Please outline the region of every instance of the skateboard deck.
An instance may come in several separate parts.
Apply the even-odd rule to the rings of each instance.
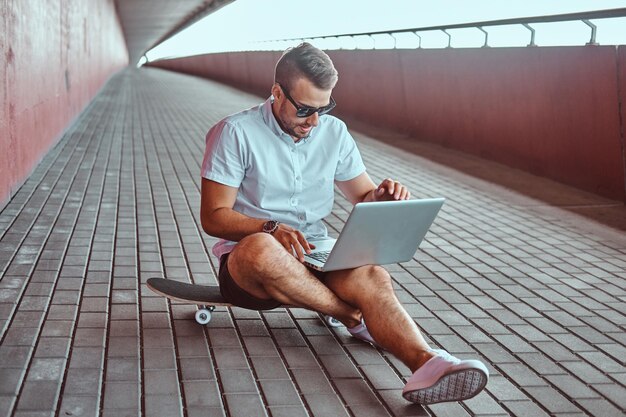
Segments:
[[[225,300],[221,294],[218,286],[214,285],[203,285],[191,284],[179,281],[162,278],[149,278],[147,281],[147,287],[154,292],[169,299],[189,304],[194,304],[200,306],[195,316],[197,322],[201,324],[206,324],[210,321],[212,312],[215,306],[225,306],[230,307],[235,305]],[[332,317],[326,315],[325,320],[331,327],[338,327],[342,325],[341,323]],[[288,308],[295,308],[294,306],[286,305],[282,305],[279,307]]]
[[[167,298],[188,304],[220,306],[232,306],[232,304],[226,301],[221,294],[218,286],[214,285],[203,285],[191,284],[174,280],[161,278],[149,278],[147,281],[147,287],[154,292]]]

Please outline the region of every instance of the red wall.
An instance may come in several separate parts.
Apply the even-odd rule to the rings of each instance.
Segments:
[[[2,14],[0,18],[0,75],[3,81],[0,109],[0,208],[4,205],[46,153],[57,141],[65,128],[80,113],[110,76],[128,63],[128,54],[113,0],[65,0],[46,2],[39,0],[8,0],[0,3]]]
[[[340,74],[340,80],[334,92],[338,105],[336,113],[408,133],[414,137],[481,156],[611,198],[626,201],[622,127],[625,117],[620,118],[618,84],[621,84],[621,101],[626,104],[626,47],[603,46],[575,47],[387,50],[329,51]],[[244,53],[213,54],[152,63],[151,65],[215,79],[264,96],[269,95],[274,66],[280,52],[248,52]]]
[[[255,53],[225,53],[194,56],[170,60],[155,61],[147,65],[163,68],[212,79],[265,97],[270,95],[270,91],[273,81],[274,66],[283,53],[270,51]]]
[[[618,73],[618,81],[620,109],[621,109],[620,117],[622,162],[622,166],[626,167],[626,44],[625,46],[620,46],[617,52],[618,59],[617,63]],[[626,182],[626,169],[625,167],[623,174],[622,181]]]

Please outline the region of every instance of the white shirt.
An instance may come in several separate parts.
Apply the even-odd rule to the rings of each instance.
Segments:
[[[238,189],[234,210],[248,217],[279,221],[299,230],[309,239],[327,237],[327,230],[321,219],[331,214],[334,198],[334,181],[348,181],[366,171],[357,147],[344,122],[330,115],[324,115],[319,118],[319,124],[311,130],[310,136],[297,142],[280,128],[272,112],[272,97],[260,105],[225,118],[210,129],[206,137],[206,148],[202,169],[202,177]],[[221,239],[213,248],[213,254],[219,258],[232,250],[237,243]]]

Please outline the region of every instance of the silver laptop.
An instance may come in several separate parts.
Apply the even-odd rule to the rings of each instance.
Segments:
[[[338,239],[310,240],[316,247],[311,254],[305,254],[305,264],[314,269],[322,271],[329,271],[353,268],[365,265],[381,265],[408,261],[412,258],[438,213],[444,202],[444,198],[360,203],[355,205]]]

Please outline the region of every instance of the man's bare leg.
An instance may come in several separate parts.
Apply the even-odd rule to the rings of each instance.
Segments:
[[[461,361],[444,352],[432,352],[412,319],[399,302],[393,290],[390,276],[383,267],[371,266],[327,273],[323,284],[269,235],[261,233],[245,237],[229,255],[228,264],[229,271],[239,286],[258,298],[274,299],[284,303],[300,306],[333,316],[350,328],[360,325],[361,316],[365,319],[370,334],[379,345],[398,357],[413,373],[403,390],[403,396],[410,401],[425,404],[443,401],[458,401],[473,397],[483,389],[488,380],[489,371],[480,361],[472,360]]]
[[[380,266],[368,266],[349,270],[330,272],[325,278],[325,283],[341,298],[348,303],[357,307],[361,310],[369,332],[378,344],[392,353],[406,365],[413,372],[402,391],[403,397],[409,401],[424,404],[429,404],[446,401],[462,401],[473,397],[482,391],[488,382],[489,372],[486,366],[478,360],[460,360],[442,350],[435,352],[431,351],[415,323],[402,306],[395,295],[388,272]]]
[[[228,258],[228,269],[235,282],[243,289],[255,297],[263,299],[274,299],[282,303],[308,308],[334,317],[350,328],[360,324],[361,313],[357,308],[343,301],[313,275],[302,263],[289,253],[270,235],[263,233],[258,233],[246,237],[239,242]]]
[[[377,266],[366,266],[355,269],[329,272],[324,281],[327,286],[344,301],[357,308],[362,312],[368,331],[380,346],[393,354],[405,364],[413,372],[434,356],[416,324],[400,303],[394,292],[389,274],[384,268]]]
[[[259,233],[245,238],[235,247],[228,259],[228,268],[235,282],[242,288],[257,298],[266,299],[274,299],[283,303],[305,307],[334,317],[350,328],[359,324],[362,313],[370,333],[379,345],[393,354],[414,371],[434,355],[429,348],[415,323],[399,302],[394,293],[389,274],[381,267],[370,266],[328,273],[323,285],[302,263],[289,253],[270,235]]]

